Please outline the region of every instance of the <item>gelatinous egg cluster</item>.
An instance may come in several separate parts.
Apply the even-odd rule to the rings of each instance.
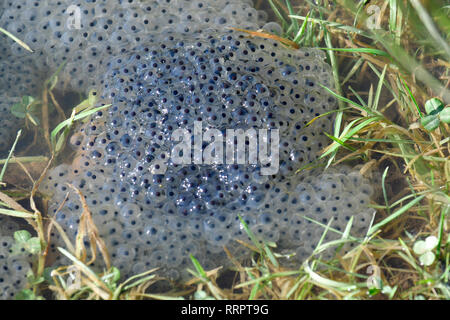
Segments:
[[[23,120],[16,117],[11,113],[11,107],[21,100],[18,98],[11,98],[10,96],[3,94],[5,95],[0,95],[0,151],[0,155],[4,156],[11,146],[17,134],[17,130],[23,125]]]
[[[8,40],[5,35],[1,34],[0,37],[0,155],[2,155],[10,149],[18,130],[23,126],[24,120],[14,116],[11,111],[11,107],[20,101],[22,96],[27,95],[32,96],[36,94],[39,82],[36,70],[33,66],[33,62],[31,58],[18,59],[12,54],[8,45]]]
[[[129,0],[62,0],[4,0],[4,9],[0,21],[0,26],[26,42],[35,52],[31,54],[18,44],[11,41],[10,45],[16,57],[32,57],[35,67],[45,75],[54,71],[65,62],[64,70],[60,76],[59,83],[62,88],[68,87],[76,91],[94,88],[108,61],[128,48],[145,43],[147,34],[163,34],[171,31],[186,34],[207,32],[208,28],[219,28],[224,30],[228,27],[238,27],[256,30],[263,26],[267,17],[265,13],[254,9],[251,0],[154,0],[147,1]]]
[[[12,219],[0,215],[0,300],[8,300],[13,299],[16,293],[20,290],[24,289],[26,285],[26,275],[31,266],[31,260],[29,255],[27,255],[25,249],[17,245],[13,237],[13,232],[19,229],[17,224]]]
[[[266,23],[267,13],[254,9],[251,0],[155,0],[148,1],[130,0],[64,0],[2,0],[0,4],[0,26],[26,43],[33,50],[32,54],[22,46],[0,33],[0,93],[6,93],[11,97],[32,96],[37,94],[42,85],[42,81],[54,73],[59,67],[63,67],[58,76],[58,88],[83,92],[97,88],[99,80],[104,72],[106,63],[128,48],[144,43],[148,34],[164,34],[168,32],[178,32],[182,34],[189,34],[206,32],[212,28],[224,30],[229,27],[257,30]],[[20,128],[21,122],[9,117],[7,121],[0,116],[0,134],[7,131],[6,127]],[[11,139],[5,140],[0,139],[0,152],[8,150],[12,143]]]
[[[31,56],[15,43],[10,50],[17,62],[0,69],[0,79],[12,88],[14,83],[23,83],[22,79],[7,78],[10,72],[16,77],[32,77],[36,73],[19,71],[21,61],[31,61],[40,76],[51,73],[64,63],[60,76],[62,87],[84,92],[95,87],[101,99],[100,104],[112,104],[91,117],[89,121],[77,129],[71,140],[76,155],[73,162],[54,167],[41,185],[40,191],[52,196],[48,212],[62,227],[71,240],[76,238],[84,203],[75,189],[81,192],[115,265],[125,277],[159,266],[160,273],[173,279],[185,279],[191,253],[207,269],[227,264],[229,260],[224,251],[224,245],[237,258],[248,257],[247,249],[234,240],[249,240],[239,216],[259,240],[277,242],[279,250],[295,251],[297,261],[301,261],[312,252],[328,223],[335,229],[343,231],[350,217],[354,217],[354,232],[359,235],[369,224],[371,213],[367,206],[372,192],[370,185],[354,170],[347,168],[296,172],[315,160],[327,141],[324,133],[331,130],[332,116],[312,119],[336,108],[336,101],[318,84],[333,87],[330,66],[324,61],[325,55],[318,49],[290,49],[273,40],[251,37],[247,34],[227,29],[231,27],[280,33],[282,28],[274,22],[267,23],[265,14],[254,9],[250,0],[163,0],[145,1],[121,0],[19,1],[5,0],[0,25],[24,39],[36,52]],[[210,149],[208,143],[197,145],[194,138],[187,144],[193,147],[192,163],[180,164],[174,161],[174,133],[181,128],[192,134],[197,123],[202,123],[200,133],[204,138],[212,128],[226,139],[229,129],[245,131],[251,139],[265,131],[268,144],[275,143],[272,133],[279,132],[279,143],[274,154],[268,146],[268,163],[231,164],[224,158],[207,164],[202,156],[195,159],[195,145],[203,152]],[[66,263],[56,250],[65,243],[57,232],[52,235],[51,251],[56,257],[55,265]],[[262,173],[270,166],[277,168],[270,176]],[[34,91],[37,82],[30,80],[28,90]],[[233,139],[226,146],[238,147],[237,139]]]
[[[321,173],[317,171],[298,176],[296,171],[316,159],[318,151],[325,146],[326,140],[323,131],[330,131],[331,119],[322,118],[306,125],[312,118],[335,108],[335,101],[317,84],[330,82],[329,67],[320,51],[311,49],[293,50],[281,47],[280,43],[259,39],[251,39],[235,31],[190,37],[170,34],[163,39],[150,37],[145,45],[128,51],[112,60],[103,79],[103,100],[113,103],[110,107],[98,113],[71,138],[77,152],[75,162],[55,168],[42,187],[43,192],[52,192],[52,205],[49,211],[72,238],[76,235],[82,204],[78,196],[66,183],[71,184],[83,193],[101,234],[111,251],[112,261],[127,276],[147,268],[159,267],[162,273],[175,279],[183,277],[183,272],[190,263],[189,254],[195,255],[206,268],[225,265],[228,259],[223,250],[224,245],[237,257],[244,257],[247,251],[234,240],[249,240],[239,217],[240,215],[260,240],[279,242],[279,249],[294,249],[300,259],[311,253],[324,228],[307,220],[305,216],[325,224],[332,220],[332,227],[343,230],[350,216],[357,212],[355,230],[365,227],[371,219],[367,210],[371,189],[359,174],[348,171]],[[185,128],[192,133],[196,121],[202,123],[204,135],[210,129],[217,129],[225,136],[228,129],[279,130],[278,173],[263,176],[261,164],[242,164],[221,162],[213,164],[175,164],[171,156],[177,143],[171,138],[176,129]],[[59,207],[68,193],[65,205]],[[202,151],[206,150],[208,144],[202,144]],[[166,166],[160,173],[158,166]]]

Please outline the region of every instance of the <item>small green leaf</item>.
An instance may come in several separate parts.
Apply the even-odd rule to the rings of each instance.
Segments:
[[[430,236],[425,239],[426,250],[427,249],[428,251],[432,251],[437,245],[439,241],[436,236]]]
[[[191,254],[190,253],[190,258],[192,262],[195,267],[197,272],[202,278],[207,279],[207,275],[205,271],[197,259]]]
[[[28,108],[32,105],[35,100],[33,97],[29,96],[23,96],[21,101],[15,104],[11,107],[11,111],[16,117],[20,118],[24,118],[28,112]]]
[[[426,113],[429,115],[434,115],[439,113],[444,107],[443,102],[436,98],[433,98],[426,101],[425,106]]]
[[[430,132],[436,130],[434,129],[438,128],[440,121],[438,116],[436,115],[429,115],[422,118],[421,121],[422,126],[428,131]]]
[[[36,278],[32,270],[30,269],[27,273],[27,279],[29,284],[33,286],[41,283],[45,281],[45,278],[43,276]]]
[[[396,289],[396,287],[393,288],[388,285],[387,286],[383,286],[381,293],[384,294],[389,295],[390,299],[391,298],[394,296]]]
[[[11,108],[11,113],[15,116],[19,118],[23,118],[28,117],[36,126],[35,121],[36,123],[35,118],[31,113],[35,110],[36,103],[36,101],[33,97],[29,96],[23,96],[21,102],[14,104]]]
[[[16,294],[15,299],[16,300],[35,300],[35,296],[32,290],[28,289],[26,289],[21,291],[20,291]]]
[[[16,231],[14,234],[14,238],[19,244],[25,243],[31,238],[31,234],[26,230],[19,230],[21,231]]]
[[[415,243],[413,247],[413,250],[415,254],[420,255],[418,260],[422,263],[421,264],[425,266],[429,266],[433,264],[436,258],[433,249],[438,245],[439,241],[437,237],[433,236],[429,236],[425,240],[420,240]]]
[[[435,256],[433,252],[428,251],[419,257],[419,261],[420,261],[422,265],[427,266],[428,266],[432,265],[435,259]]]
[[[425,241],[421,240],[420,240],[414,243],[413,250],[415,254],[420,255],[424,254],[425,253],[428,251],[427,248]]]
[[[41,244],[40,239],[36,237],[31,237],[26,243],[26,247],[25,245],[26,250],[32,254],[35,254],[40,253],[42,248]]]
[[[43,276],[44,280],[49,283],[53,283],[53,279],[51,275],[52,271],[56,268],[54,267],[47,267],[44,269]]]
[[[375,288],[370,288],[369,291],[369,295],[371,296],[378,295],[376,294],[380,293],[380,289],[373,287]]]
[[[110,271],[113,275],[112,281],[113,283],[117,283],[119,280],[121,275],[119,269],[113,266]]]
[[[28,107],[32,105],[35,100],[33,97],[29,96],[23,96],[22,99],[22,104],[28,108]]]
[[[22,119],[26,117],[26,105],[25,108],[21,102],[14,104],[11,108],[11,112],[15,117],[20,118]]]
[[[440,115],[440,120],[445,123],[450,124],[450,107],[446,107],[441,111],[439,115]]]
[[[24,290],[18,292],[15,296],[15,300],[44,300],[44,298],[40,296],[36,296],[32,290],[28,289],[24,289]]]

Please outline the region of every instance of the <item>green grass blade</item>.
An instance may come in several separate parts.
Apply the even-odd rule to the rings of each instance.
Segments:
[[[385,65],[378,84],[377,89],[373,103],[371,107],[372,109],[377,110],[378,108],[379,101],[384,81],[387,68],[387,65]]]
[[[377,139],[367,138],[363,138],[351,137],[353,138],[349,138],[348,140],[364,142],[373,142],[392,143],[398,143],[411,144],[415,144],[416,142],[411,140],[393,139]],[[427,144],[433,144],[433,142],[427,141],[420,141],[420,143]]]
[[[260,283],[264,281],[266,281],[279,277],[290,276],[297,275],[300,273],[297,269],[293,271],[288,271],[275,273],[264,275],[263,277],[255,278],[251,280],[241,283],[240,284],[235,286],[236,289],[248,286],[249,285]]]
[[[392,33],[394,33],[396,32],[397,24],[397,11],[398,7],[397,4],[397,0],[389,0],[389,14],[390,12],[389,21],[389,28]]]
[[[349,291],[357,289],[357,285],[340,282],[325,278],[313,271],[312,269],[306,261],[303,265],[305,271],[313,281],[324,287],[332,288],[340,290],[347,290]],[[364,286],[366,285],[364,282]]]
[[[342,52],[359,53],[366,53],[383,56],[388,57],[390,57],[388,53],[384,51],[378,49],[368,48],[319,48],[317,49],[325,50],[329,50]]]
[[[360,95],[350,86],[348,86],[348,88],[355,96],[358,100],[361,105],[362,106],[366,108],[369,108],[368,104],[364,101]]]
[[[371,235],[385,225],[393,220],[397,218],[411,208],[422,200],[425,196],[426,195],[421,195],[410,202],[406,205],[402,207],[395,212],[391,215],[380,222],[376,224],[369,230],[368,235]]]
[[[157,300],[165,301],[170,300],[168,301],[177,300],[186,300],[182,297],[177,297],[167,296],[156,294],[145,293],[140,296],[145,297]]]
[[[291,15],[295,14],[291,3],[290,0],[286,0],[286,5],[288,9],[288,13]],[[294,30],[298,30],[299,27],[297,19],[291,18],[292,25],[294,29]]]
[[[304,219],[316,224],[324,228],[327,228],[327,225],[324,224],[309,217],[305,216],[304,215]],[[344,232],[336,229],[332,227],[329,227],[329,230],[332,231],[332,232],[342,236],[344,235]],[[350,240],[355,241],[358,240],[354,237],[350,235],[347,235],[347,238]],[[338,240],[336,241],[340,241],[342,240]]]
[[[205,280],[208,280],[207,275],[204,269],[196,258],[191,254],[190,253],[190,258],[199,276]]]
[[[353,152],[357,150],[356,149],[345,143],[338,138],[337,138],[332,135],[329,134],[325,132],[323,133],[329,138],[341,145],[345,148]]]
[[[126,291],[130,289],[148,281],[155,278],[157,276],[153,274],[142,278],[142,279],[137,280],[134,282],[124,287],[123,290]]]
[[[342,240],[350,238],[349,237],[351,228],[353,224],[354,216],[352,215],[349,220],[343,233],[341,238]]]
[[[75,121],[82,119],[91,115],[94,113],[111,106],[111,104],[99,107],[90,110],[84,111],[81,113],[77,115],[72,118],[67,119],[54,128],[51,133],[51,137],[52,145],[55,145],[56,137],[59,132],[64,128],[67,126],[69,126]]]
[[[439,31],[436,27],[432,19],[427,12],[419,0],[410,0],[411,5],[413,6],[417,13],[420,19],[426,28],[428,32],[434,40],[437,47],[441,48],[444,51],[447,58],[450,62],[450,46],[446,40],[442,38]]]
[[[0,214],[6,215],[8,216],[20,218],[29,219],[35,218],[35,215],[33,214],[19,211],[6,209],[0,208]]]
[[[306,15],[306,17],[304,21],[303,20],[302,26],[301,26],[293,40],[295,42],[299,44],[301,40],[305,33],[306,28],[308,23],[308,21],[311,11]]]
[[[334,113],[338,113],[342,112],[346,110],[353,109],[350,107],[346,107],[342,109],[332,110],[319,115],[310,120],[306,125],[307,126],[311,125],[314,121],[318,120],[318,119],[323,117]]]
[[[74,264],[78,266],[83,273],[101,290],[100,292],[97,292],[102,294],[102,298],[107,299],[112,296],[111,291],[110,293],[107,284],[102,281],[100,277],[85,264],[69,252],[63,248],[59,247],[58,246],[58,250],[65,256],[71,260]]]
[[[370,34],[362,30],[350,26],[335,22],[331,22],[326,20],[313,18],[310,17],[308,20],[313,23],[319,23],[323,24],[328,27],[335,28],[343,32],[348,32],[355,33],[359,35],[371,38]],[[289,17],[302,20],[304,20],[307,18],[304,16],[294,15],[290,15]]]
[[[407,85],[404,79],[400,77],[404,87],[408,93],[415,106],[418,113],[421,119],[422,117],[423,119],[423,115],[413,94],[409,87]]]
[[[11,158],[13,154],[19,139],[21,135],[22,130],[19,130],[17,134],[16,138],[10,150],[7,158],[3,166],[2,170],[0,174],[0,184],[2,184],[3,178],[6,171],[6,169]]]
[[[15,36],[6,30],[2,28],[0,28],[0,32],[3,33],[9,37],[24,48],[28,51],[32,53],[33,53],[33,51],[26,43],[19,39]]]
[[[424,83],[435,92],[439,92],[446,103],[450,103],[450,90],[444,87],[440,81],[436,79],[433,75],[412,57],[408,53],[402,46],[397,46],[393,41],[393,40],[380,34],[374,33],[374,39],[381,44],[394,60],[398,66],[407,70],[410,74],[414,74],[415,78],[421,82]]]
[[[249,228],[247,224],[242,217],[238,214],[238,217],[242,226],[252,242],[259,250],[261,252],[263,251],[259,242],[256,237],[253,233]]]
[[[379,115],[379,113],[367,107],[362,106],[355,102],[340,95],[336,93],[330,89],[320,84],[319,85],[335,97],[340,100],[349,104],[353,106],[357,109],[362,110],[366,112],[370,115],[376,116],[374,115]]]
[[[274,3],[273,0],[268,0],[270,6],[273,11],[282,24],[284,30],[287,28],[285,27],[289,24],[287,22],[277,7]]]
[[[362,119],[357,119],[354,120],[348,125],[344,129],[339,138],[341,142],[345,142],[362,129],[368,125],[372,123],[380,120],[380,118],[378,117],[372,117],[368,118],[362,118],[366,119],[354,127],[352,129],[352,126],[358,121]],[[338,146],[336,144],[334,147],[330,148],[319,157],[322,158],[326,156],[335,150]]]
[[[387,175],[388,169],[389,171],[389,166],[388,166],[383,173],[382,178],[382,189],[384,200],[385,200],[386,208],[388,215],[390,215],[390,208],[387,194],[385,180]]]
[[[442,245],[442,243],[444,235],[444,226],[446,218],[446,217],[450,211],[450,204],[449,204],[445,206],[444,206],[441,211],[441,216],[439,224],[438,244],[436,248],[436,256],[439,258]]]
[[[362,57],[358,59],[355,64],[345,77],[342,82],[342,85],[346,83],[357,71],[359,71],[361,66],[364,62],[365,61]]]
[[[264,251],[266,255],[269,259],[272,264],[276,267],[279,267],[279,264],[272,252],[272,251],[266,243],[264,243]]]

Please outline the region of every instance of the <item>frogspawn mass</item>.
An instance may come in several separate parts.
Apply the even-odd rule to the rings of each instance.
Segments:
[[[92,89],[98,90],[99,105],[111,104],[77,128],[70,141],[76,153],[73,161],[53,168],[41,186],[41,192],[51,196],[48,213],[59,223],[72,241],[76,238],[82,206],[79,196],[67,183],[80,190],[88,205],[101,236],[106,242],[112,261],[124,278],[158,266],[160,274],[175,280],[186,279],[192,253],[206,269],[228,264],[224,246],[238,259],[246,258],[250,252],[235,240],[248,240],[239,215],[259,239],[276,242],[279,251],[295,252],[298,262],[311,254],[323,232],[323,227],[311,220],[343,230],[350,217],[354,216],[353,233],[359,234],[368,226],[372,211],[367,208],[373,188],[356,170],[344,166],[327,170],[315,169],[296,174],[299,169],[317,159],[317,153],[328,143],[324,132],[331,131],[332,116],[319,118],[307,126],[311,119],[336,108],[336,101],[320,85],[333,88],[331,71],[322,51],[309,48],[293,50],[273,40],[249,37],[246,33],[234,31],[228,27],[279,33],[281,27],[267,20],[266,14],[253,8],[251,1],[237,0],[84,1],[76,0],[10,1],[0,3],[0,26],[26,41],[34,51],[32,55],[5,38],[0,45],[1,108],[7,115],[11,103],[25,94],[32,95],[39,91],[40,81],[64,63],[59,79],[59,89],[85,93]],[[202,133],[214,129],[226,138],[227,130],[277,130],[279,137],[277,153],[268,153],[277,158],[279,167],[276,173],[267,175],[262,172],[274,162],[260,163],[175,163],[170,155],[175,143],[172,138],[174,131],[181,128],[192,134],[195,122],[203,123]],[[23,282],[11,282],[11,273],[23,281],[23,274],[13,267],[15,254],[9,233],[0,258],[0,292],[3,298],[9,298],[23,286]],[[9,147],[20,121],[10,116],[0,118],[0,153]],[[54,267],[70,262],[56,250],[64,244],[59,233],[53,232],[50,252],[54,257]],[[69,27],[67,21],[76,11],[73,6],[79,7],[79,28]],[[154,170],[161,161],[166,165],[164,173]],[[102,262],[97,262],[92,267],[102,270]],[[327,240],[338,236],[329,232]],[[237,144],[236,139],[230,139],[230,144]]]

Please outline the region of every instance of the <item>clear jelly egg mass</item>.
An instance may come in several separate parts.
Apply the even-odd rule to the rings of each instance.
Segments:
[[[105,242],[112,262],[125,278],[153,268],[159,268],[158,273],[174,280],[187,280],[191,254],[207,269],[230,265],[224,246],[238,259],[249,257],[250,251],[235,240],[249,241],[240,216],[259,240],[277,242],[277,250],[293,252],[299,263],[311,254],[323,233],[323,225],[330,223],[333,228],[343,231],[349,219],[354,216],[353,232],[360,233],[370,224],[372,210],[367,208],[373,189],[355,168],[343,167],[297,171],[316,160],[329,141],[323,133],[332,131],[333,115],[322,117],[307,125],[313,118],[337,108],[336,100],[319,85],[333,88],[331,69],[322,50],[309,48],[292,49],[275,40],[253,37],[230,27],[279,34],[282,29],[277,23],[269,21],[265,12],[254,9],[252,2],[239,0],[89,1],[74,0],[14,1],[5,0],[0,5],[0,26],[24,40],[34,50],[32,54],[16,44],[0,41],[0,111],[8,116],[0,118],[0,153],[7,151],[23,121],[6,111],[24,94],[33,95],[40,91],[42,80],[51,75],[63,64],[57,88],[86,94],[93,89],[97,91],[98,105],[110,105],[76,127],[70,139],[74,154],[70,160],[51,168],[39,190],[50,197],[47,214],[55,219],[72,242],[76,239],[83,206],[77,188],[85,199],[101,237]],[[277,130],[280,138],[276,153],[269,156],[266,164],[217,161],[210,163],[200,160],[180,164],[173,160],[174,133],[181,128],[193,135],[195,123],[202,123],[200,133],[204,138],[211,129],[222,135],[225,147],[235,147],[235,140],[225,143],[229,130],[260,133]],[[11,236],[2,226],[0,230],[0,298],[7,298],[22,286],[30,263],[26,256],[15,256],[11,250]],[[54,267],[72,263],[56,249],[66,245],[57,231],[52,234],[50,250]],[[204,141],[183,156],[194,159],[194,153],[210,150]],[[276,158],[276,170],[274,174],[262,174]],[[67,24],[76,13],[81,16],[79,24]],[[99,272],[105,266],[100,262],[95,262]],[[338,238],[337,234],[328,233],[327,239]],[[259,143],[255,152],[261,152]]]

